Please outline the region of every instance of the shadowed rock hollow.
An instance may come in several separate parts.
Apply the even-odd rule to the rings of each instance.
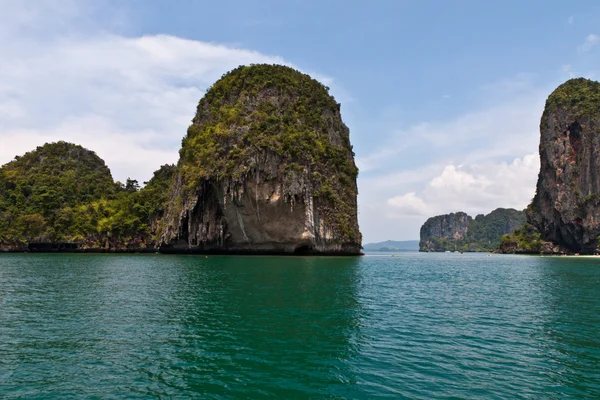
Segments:
[[[570,80],[560,86],[548,97],[540,126],[541,135],[539,148],[541,164],[536,194],[527,212],[529,222],[539,230],[543,239],[554,242],[575,252],[592,253],[598,247],[597,238],[600,232],[600,83],[582,78]]]
[[[162,225],[161,252],[360,254],[361,240],[357,219],[357,170],[347,128],[341,120],[339,104],[328,93],[328,88],[308,76],[288,67],[273,65],[254,65],[239,67],[225,75],[210,88],[199,103],[196,115],[183,141],[170,203]]]

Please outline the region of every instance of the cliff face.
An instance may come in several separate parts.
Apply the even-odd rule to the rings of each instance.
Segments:
[[[528,221],[540,231],[542,239],[556,243],[574,252],[591,253],[598,247],[597,238],[600,232],[600,83],[580,78],[570,80],[557,88],[548,98],[540,125],[541,136],[539,149],[541,162],[536,194],[528,210]]]
[[[419,251],[439,251],[454,250],[453,243],[463,240],[466,236],[472,218],[463,212],[458,212],[429,218],[420,229],[420,236]]]
[[[525,212],[516,210],[499,208],[487,215],[479,214],[474,219],[463,212],[453,213],[429,218],[421,228],[420,235],[420,251],[490,251],[496,248],[500,242],[503,235],[510,233],[525,223]]]
[[[170,202],[162,226],[160,251],[167,252],[281,253],[314,253],[359,254],[362,245],[357,219],[357,173],[348,131],[340,116],[340,106],[327,92],[327,88],[310,77],[288,67],[269,65],[241,66],[227,74],[212,87],[200,101],[196,115],[183,142]]]

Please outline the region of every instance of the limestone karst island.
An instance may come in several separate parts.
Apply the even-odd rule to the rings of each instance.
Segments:
[[[340,106],[321,83],[289,67],[265,64],[240,67],[226,74],[211,87],[199,102],[196,115],[183,140],[178,165],[163,165],[141,189],[138,181],[114,182],[108,167],[93,151],[65,142],[47,144],[16,158],[0,169],[0,250],[7,251],[161,252],[175,253],[318,254],[356,255],[361,253],[361,238],[357,218],[357,170],[347,128],[341,119]]]
[[[525,211],[498,209],[486,216],[480,215],[474,219],[462,212],[438,216],[428,219],[421,229],[420,251],[494,251],[503,253],[546,254],[600,254],[600,136],[598,132],[600,125],[600,83],[584,78],[567,80],[548,96],[540,124],[540,140],[539,151],[541,164],[535,196]]]

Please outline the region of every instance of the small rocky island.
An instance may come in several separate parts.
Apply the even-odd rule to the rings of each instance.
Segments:
[[[341,119],[340,106],[321,83],[289,67],[273,65],[241,66],[225,75],[209,89],[198,105],[197,113],[183,141],[178,164],[162,166],[142,189],[136,180],[128,179],[125,183],[114,182],[108,167],[94,152],[67,142],[50,143],[31,151],[0,168],[0,251],[62,251],[129,252],[158,251],[170,253],[323,254],[358,255],[361,250],[361,238],[357,218],[357,170],[347,128]]]
[[[452,213],[429,218],[420,229],[420,236],[419,251],[426,252],[465,251],[473,252],[494,250],[500,243],[503,235],[510,233],[524,224],[526,219],[525,212],[512,209],[499,208],[486,215],[481,214],[473,218],[463,212]]]
[[[198,105],[197,113],[184,139],[170,200],[162,226],[160,249],[165,252],[192,252],[328,254],[361,254],[361,237],[357,220],[357,170],[347,128],[340,117],[340,106],[321,83],[289,67],[273,65],[241,66],[225,75],[209,89]]]

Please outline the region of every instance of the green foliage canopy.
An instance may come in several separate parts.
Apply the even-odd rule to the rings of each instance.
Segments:
[[[97,241],[98,246],[108,238],[124,241],[136,235],[149,234],[151,222],[162,215],[175,167],[166,165],[156,172],[144,188],[140,190],[137,181],[128,179],[128,186],[115,183],[107,166],[95,153],[77,145],[60,141],[44,145],[15,159],[0,168],[0,243],[59,242]]]

